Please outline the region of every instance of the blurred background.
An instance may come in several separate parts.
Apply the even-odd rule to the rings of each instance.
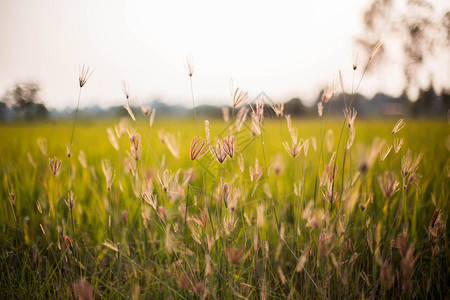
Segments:
[[[400,115],[423,116],[447,116],[450,100],[450,2],[442,0],[428,1],[420,0],[338,1],[326,0],[310,2],[285,1],[277,4],[267,1],[228,1],[224,3],[213,3],[209,1],[39,1],[2,1],[0,7],[0,119],[4,121],[46,118],[64,118],[72,115],[77,105],[79,67],[84,64],[95,70],[83,90],[80,104],[82,116],[106,117],[127,114],[122,106],[128,102],[135,110],[142,105],[155,108],[160,115],[184,116],[192,109],[190,83],[185,61],[188,57],[193,66],[192,82],[198,114],[221,116],[221,107],[231,105],[233,90],[238,87],[249,92],[249,101],[261,100],[270,103],[285,103],[285,112],[297,116],[317,115],[316,103],[320,101],[324,89],[339,86],[339,70],[347,94],[354,92],[361,75],[365,73],[354,103],[360,116]],[[334,98],[330,113],[342,115],[344,97],[339,89]],[[383,40],[382,50],[365,69],[369,55],[375,44]],[[126,100],[122,90],[122,81],[127,81],[130,99]]]

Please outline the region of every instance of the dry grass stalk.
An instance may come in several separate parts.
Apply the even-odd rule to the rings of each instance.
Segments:
[[[393,172],[386,171],[383,176],[379,176],[378,179],[379,184],[382,192],[384,196],[388,198],[397,192],[399,183],[396,179],[397,177],[395,173]]]

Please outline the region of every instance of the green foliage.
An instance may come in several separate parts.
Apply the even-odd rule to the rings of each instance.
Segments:
[[[294,120],[292,126],[298,130],[298,139],[303,145],[299,155],[293,159],[281,144],[292,142],[284,117],[263,121],[260,135],[254,135],[249,120],[238,133],[232,121],[210,120],[210,144],[231,134],[235,137],[235,154],[220,165],[210,152],[193,162],[189,157],[189,146],[196,132],[192,121],[157,120],[151,129],[146,121],[139,122],[111,120],[78,122],[71,157],[67,158],[65,145],[70,139],[72,123],[37,123],[32,126],[14,124],[0,125],[1,180],[0,231],[0,298],[70,298],[84,292],[97,298],[202,298],[236,298],[240,297],[301,298],[365,298],[370,296],[388,298],[407,296],[441,298],[448,294],[449,247],[446,224],[449,206],[448,124],[442,120],[407,121],[407,126],[395,134],[391,133],[396,120],[355,120],[356,134],[354,144],[346,151],[349,129],[338,119]],[[417,168],[408,172],[416,179],[405,187],[401,172],[409,152],[413,161],[422,153]],[[382,179],[386,172],[392,172],[399,189],[387,198],[383,192]],[[49,157],[63,162],[56,176],[50,170]],[[404,145],[395,153],[396,138],[404,138]],[[118,151],[109,140],[108,127],[117,141]],[[112,167],[109,190],[106,178],[109,162]],[[386,153],[387,145],[395,145],[383,161],[380,153]],[[432,218],[438,208],[441,212],[432,223]],[[181,156],[178,160],[173,154],[178,148]],[[200,136],[207,137],[199,125]]]

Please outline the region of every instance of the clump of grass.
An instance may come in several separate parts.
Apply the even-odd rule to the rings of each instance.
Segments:
[[[126,298],[273,298],[344,298],[444,297],[448,292],[448,257],[447,216],[449,207],[446,171],[445,139],[449,129],[440,122],[400,120],[392,130],[394,121],[360,120],[352,102],[367,67],[365,67],[341,120],[335,121],[320,113],[319,119],[298,121],[286,116],[287,123],[270,119],[262,104],[243,105],[249,94],[236,89],[233,96],[233,118],[205,120],[205,135],[193,134],[196,125],[185,121],[149,121],[150,109],[143,109],[143,116],[133,113],[128,103],[130,93],[126,87],[128,121],[99,121],[88,128],[80,127],[78,145],[84,148],[67,168],[57,157],[64,154],[58,143],[59,128],[44,124],[26,133],[39,139],[38,144],[17,141],[9,137],[23,135],[23,129],[0,127],[1,136],[10,143],[0,145],[3,174],[0,192],[7,200],[0,208],[1,269],[0,294],[4,298]],[[325,93],[319,109],[330,109],[337,84]],[[283,105],[272,104],[277,119],[283,115]],[[378,50],[377,46],[367,60],[372,61]],[[359,61],[352,65],[353,72],[359,71]],[[340,88],[344,90],[343,76],[340,72]],[[149,134],[154,130],[159,131],[159,136]],[[242,106],[234,116],[234,109]]]

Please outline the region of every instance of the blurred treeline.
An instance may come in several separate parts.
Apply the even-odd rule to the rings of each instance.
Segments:
[[[330,102],[324,104],[324,113],[333,116],[343,115],[343,110],[351,104],[356,108],[359,117],[407,116],[414,117],[445,117],[450,107],[450,91],[443,90],[439,95],[431,85],[428,89],[420,90],[417,100],[411,101],[405,92],[399,97],[392,97],[379,92],[371,100],[357,93],[352,100],[352,95],[336,93]],[[75,112],[71,107],[61,111],[54,109],[48,110],[39,95],[40,87],[35,83],[18,83],[4,94],[0,102],[0,121],[13,121],[18,120],[27,121],[47,119],[60,119],[71,118]],[[321,100],[323,91],[321,91],[313,105],[306,105],[300,98],[294,98],[284,102],[284,113],[296,117],[317,116],[317,105]],[[127,116],[126,110],[120,106],[111,107],[104,109],[95,105],[80,109],[79,115],[86,118],[103,118]],[[168,105],[155,99],[149,106],[155,109],[158,117],[190,117],[192,113],[192,108],[187,108],[181,105]],[[197,114],[212,118],[222,118],[224,106],[201,105],[196,107]],[[251,103],[261,101],[265,103],[267,115],[275,115],[270,106],[276,103],[269,96],[262,92],[254,99],[247,101]],[[136,106],[131,108],[136,112],[140,111],[141,107]]]

